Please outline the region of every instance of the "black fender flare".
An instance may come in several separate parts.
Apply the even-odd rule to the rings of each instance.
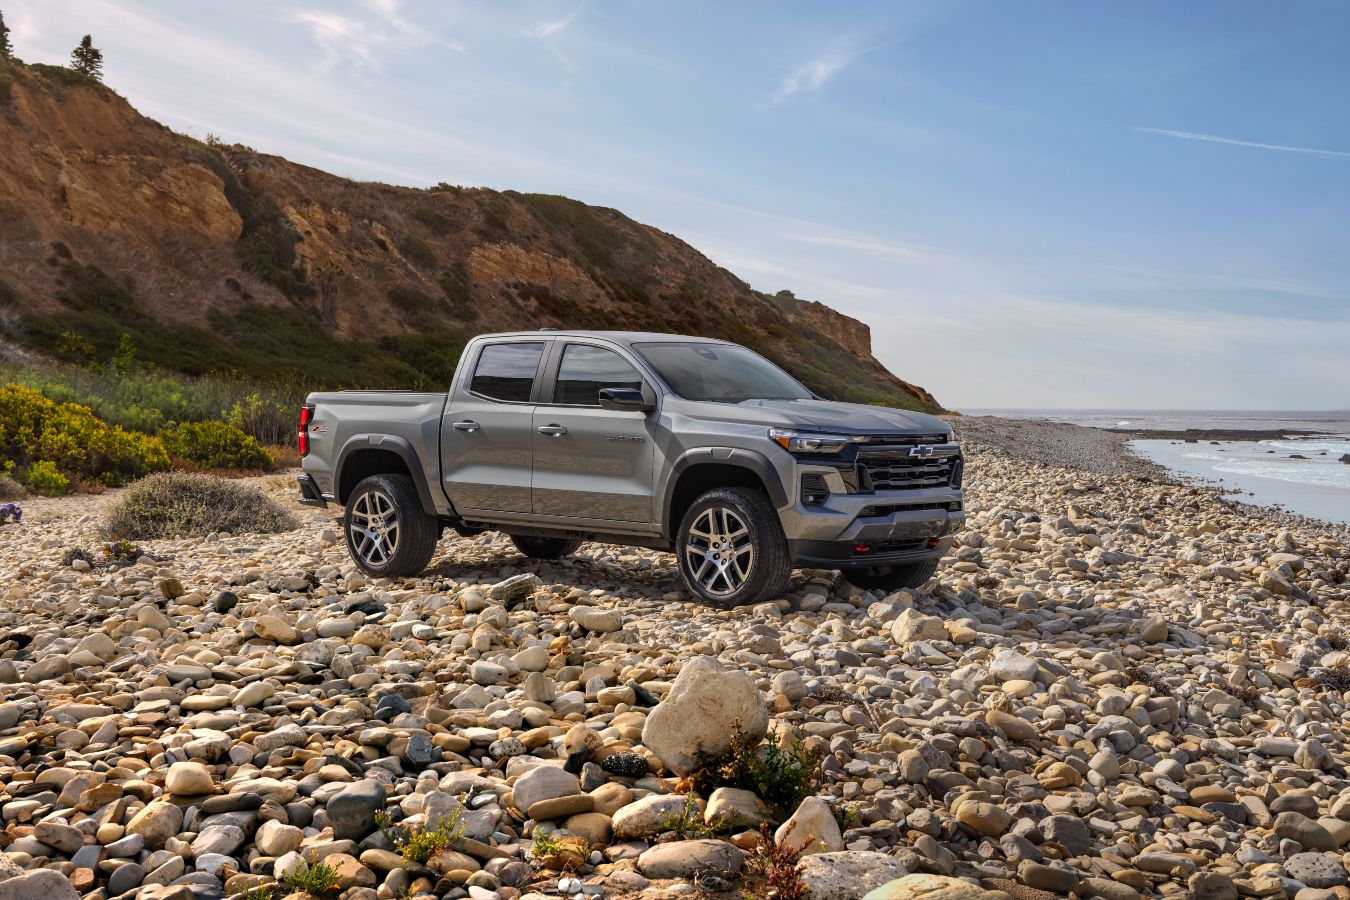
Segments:
[[[421,461],[415,448],[404,438],[394,435],[371,433],[355,434],[343,445],[334,467],[334,494],[339,504],[345,506],[346,499],[340,494],[343,469],[350,456],[357,452],[365,450],[376,450],[393,453],[402,459],[411,476],[424,512],[430,515],[438,515]]]
[[[775,508],[782,508],[789,503],[789,494],[773,464],[762,454],[748,449],[721,447],[701,447],[685,451],[669,468],[662,493],[659,520],[664,537],[673,538],[673,529],[667,521],[676,486],[683,472],[692,467],[705,464],[729,465],[748,470],[757,476],[764,485]]]

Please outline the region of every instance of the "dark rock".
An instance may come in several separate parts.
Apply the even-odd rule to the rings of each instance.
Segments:
[[[237,595],[230,591],[219,591],[212,600],[212,606],[215,612],[222,614],[228,613],[239,604],[239,599]]]
[[[381,782],[365,779],[349,785],[330,798],[326,806],[328,823],[332,826],[335,838],[339,840],[347,839],[358,840],[375,830],[375,814],[383,809],[387,798],[387,790]]]
[[[1291,878],[1311,888],[1325,889],[1348,884],[1350,874],[1338,859],[1328,854],[1316,852],[1302,852],[1289,857],[1284,864],[1285,873]]]

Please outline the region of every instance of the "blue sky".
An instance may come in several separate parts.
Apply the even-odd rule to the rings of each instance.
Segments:
[[[105,80],[146,113],[179,130],[241,142],[343,175],[406,184],[453,183],[556,193],[615,208],[689,242],[758,288],[820,300],[871,324],[877,358],[953,407],[1350,408],[1350,4],[1331,2],[890,2],[886,3],[426,2],[382,0],[208,4],[124,0],[0,1],[21,58],[60,63],[86,31],[105,52]]]

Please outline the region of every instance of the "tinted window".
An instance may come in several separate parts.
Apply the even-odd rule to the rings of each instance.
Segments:
[[[599,389],[610,387],[641,388],[642,384],[641,378],[634,368],[617,354],[601,347],[579,344],[570,344],[565,347],[557,378],[553,403],[599,406]]]
[[[758,354],[737,345],[690,342],[636,344],[636,349],[678,395],[687,399],[728,402],[751,400],[808,399],[812,394],[791,376]]]
[[[537,368],[545,346],[543,342],[525,342],[521,343],[493,344],[484,347],[479,357],[470,386],[472,392],[489,398],[506,401],[525,402],[529,401]]]

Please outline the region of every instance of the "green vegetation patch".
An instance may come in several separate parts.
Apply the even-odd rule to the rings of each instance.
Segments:
[[[84,481],[105,485],[118,485],[144,474],[168,469],[171,463],[162,443],[156,438],[127,431],[102,421],[87,407],[72,403],[57,403],[31,389],[17,384],[0,386],[0,472],[13,475],[38,493],[64,493],[74,482]]]
[[[204,468],[272,471],[276,462],[252,437],[233,425],[219,421],[202,421],[174,425],[162,431],[159,436],[170,455]]]

